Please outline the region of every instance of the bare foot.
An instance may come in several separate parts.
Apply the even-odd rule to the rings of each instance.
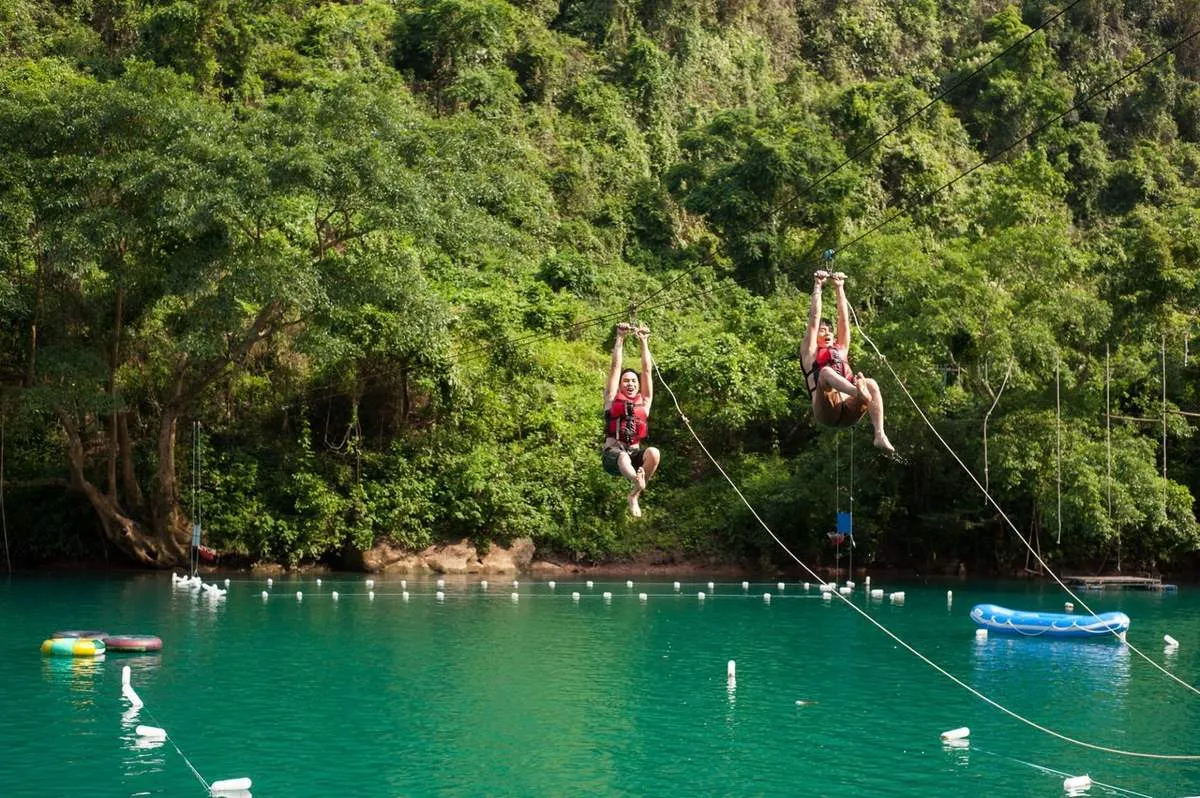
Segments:
[[[636,477],[635,484],[637,487],[639,493],[646,489],[647,483],[644,468],[638,468],[636,472]]]
[[[894,453],[895,449],[887,437],[884,433],[877,433],[874,439],[874,446],[889,453]]]
[[[636,518],[641,517],[642,513],[638,501],[641,491],[640,489],[634,489],[628,496],[629,507],[632,515]]]

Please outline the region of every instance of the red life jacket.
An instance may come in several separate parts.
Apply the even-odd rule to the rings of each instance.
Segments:
[[[852,379],[852,374],[844,350],[834,346],[827,347],[819,346],[817,350],[814,366],[814,374],[819,374],[821,369],[828,366],[836,372],[847,379]]]
[[[626,445],[635,446],[648,436],[648,416],[643,398],[640,393],[631,398],[622,393],[617,393],[605,415],[605,428],[606,436],[615,438]]]

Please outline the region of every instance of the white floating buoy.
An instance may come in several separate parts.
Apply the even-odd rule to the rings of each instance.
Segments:
[[[805,591],[809,591],[811,586],[809,582],[804,582],[803,584],[803,588]]]
[[[677,592],[681,590],[681,583],[677,581],[676,581],[674,582],[673,583],[673,589]]]
[[[709,581],[707,584],[709,591],[713,591],[715,590],[715,586],[714,582]]]
[[[1068,612],[1073,612],[1074,608],[1074,604],[1071,602],[1065,602],[1064,609]]]
[[[732,683],[736,681],[736,664],[735,660],[729,660],[727,664],[727,680]]]
[[[578,592],[572,592],[571,596],[572,600],[578,602],[580,599],[580,593]]]
[[[771,594],[768,592],[763,594],[762,598],[765,603],[770,603],[771,601]]]
[[[954,729],[942,732],[940,736],[941,740],[945,741],[963,739],[968,737],[970,733],[969,727],[960,727]]]
[[[1063,786],[1064,790],[1070,792],[1089,789],[1093,782],[1087,774],[1081,776],[1069,777],[1064,779]]]
[[[632,580],[627,580],[626,583],[627,588],[632,588],[634,584]]]
[[[296,594],[296,598],[298,601],[302,601],[303,597],[303,593],[301,591],[297,591]]]
[[[857,586],[855,582],[851,580],[847,580],[845,584],[845,586],[851,589],[852,591],[855,586]]]
[[[742,584],[742,589],[744,590],[748,590],[749,588],[749,582],[747,581],[743,581]]]
[[[553,591],[556,587],[556,583],[553,579],[548,582],[548,587]]]
[[[158,739],[165,739],[168,733],[163,729],[159,727],[144,725],[138,725],[135,729],[135,733],[140,737],[144,737]]]
[[[274,586],[273,585],[273,579],[271,578],[267,578],[266,582],[268,587]]]
[[[976,639],[980,641],[985,641],[988,637],[988,630],[985,628],[976,629],[975,634]]]
[[[373,590],[369,590],[371,591],[368,591],[368,596],[369,600],[373,601],[375,597],[375,593]]]
[[[265,590],[261,592],[261,596],[263,600],[264,600],[268,599],[269,593]]]
[[[409,593],[406,591],[402,591],[402,600],[406,602],[409,600]]]
[[[703,591],[699,591],[697,595],[698,600],[702,601],[706,599],[706,595]]]
[[[781,592],[785,591],[785,583],[781,582],[777,582],[777,590]]]
[[[838,592],[842,595],[850,595],[852,592],[852,588],[844,586],[838,589]]]
[[[821,599],[827,602],[832,602],[832,593],[828,591],[821,591]]]
[[[594,587],[594,583],[593,580],[587,580],[585,584],[588,589],[592,589]]]
[[[605,591],[602,595],[604,600],[607,601],[611,601],[612,597],[612,593],[607,591]]]
[[[483,591],[487,591],[488,589],[488,584],[489,584],[487,580],[482,580],[481,579],[480,586]]]
[[[513,602],[518,602],[520,594],[517,592],[512,592],[511,594],[511,598]]]
[[[371,588],[375,585],[375,580],[373,579],[368,579],[365,581],[366,587]]]
[[[332,591],[331,596],[332,600],[336,601],[339,599],[339,595],[338,591]]]
[[[639,593],[639,600],[645,603],[648,599],[648,595],[646,593],[642,592],[643,593]]]
[[[130,666],[123,666],[122,671],[122,687],[131,686],[131,670]]]
[[[210,785],[210,794],[215,795],[219,793],[232,792],[244,792],[250,790],[252,785],[252,780],[248,777],[237,778],[215,781]]]
[[[440,578],[436,580],[436,587],[439,589],[443,589],[445,586],[445,580]]]
[[[1179,643],[1176,639],[1169,635],[1164,635],[1163,640],[1166,646],[1170,648],[1174,648],[1179,646]]]
[[[321,586],[322,584],[322,580],[319,578],[316,579],[316,584],[317,586]]]
[[[444,601],[445,595],[443,591],[437,591],[435,595],[437,601]]]
[[[406,580],[402,579],[400,582],[401,590],[405,590],[407,586]]]
[[[227,589],[230,585],[232,581],[228,578],[227,577],[224,581],[224,585]]]
[[[884,589],[871,589],[870,594],[871,598],[881,599],[884,595]]]
[[[515,589],[519,587],[519,581],[517,580],[513,580],[512,583],[512,587]]]
[[[901,591],[890,593],[889,599],[894,603],[903,603],[905,599],[905,593]]]

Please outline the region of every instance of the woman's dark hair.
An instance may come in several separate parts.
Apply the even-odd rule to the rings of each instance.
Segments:
[[[640,373],[635,370],[630,368],[626,368],[620,372],[619,378],[623,378],[625,373],[632,373],[637,378],[640,384]]]

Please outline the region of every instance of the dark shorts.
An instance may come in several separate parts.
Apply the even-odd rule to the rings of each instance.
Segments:
[[[639,447],[635,448],[623,447],[619,448],[605,448],[602,453],[602,461],[604,470],[608,473],[615,476],[622,476],[618,464],[619,455],[624,451],[628,453],[633,467],[635,471],[643,466],[645,451]]]

